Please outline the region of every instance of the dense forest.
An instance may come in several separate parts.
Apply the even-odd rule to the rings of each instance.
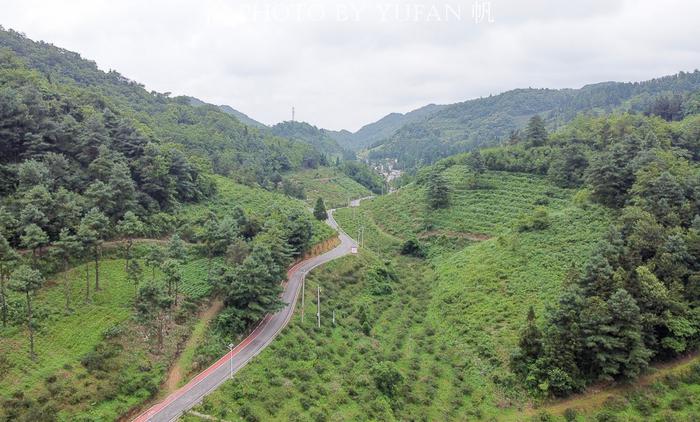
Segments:
[[[17,379],[17,386],[2,382],[0,420],[53,420],[60,411],[65,419],[88,412],[87,403],[100,402],[97,418],[114,419],[156,393],[167,369],[200,308],[216,297],[224,306],[212,326],[211,357],[265,314],[280,307],[279,295],[288,264],[333,233],[299,202],[276,192],[283,191],[283,174],[327,164],[328,156],[307,141],[272,135],[268,129],[244,125],[230,109],[149,91],[113,71],[105,73],[77,54],[40,42],[33,42],[17,32],[0,30],[0,291],[1,347],[26,343],[28,347],[0,357],[0,380]],[[75,333],[75,323],[101,307],[110,311],[84,330],[84,341],[60,359],[68,359],[61,382],[99,386],[94,393],[70,385],[61,397],[46,398],[57,391],[53,381],[35,380],[38,373],[55,373],[56,357],[47,351],[46,341],[56,341],[60,351],[63,331]],[[377,182],[360,170],[355,177],[368,183]],[[126,359],[125,349],[140,356],[140,361]],[[135,339],[125,333],[142,333]],[[351,166],[338,158],[337,165]]]
[[[170,98],[168,93],[147,92],[141,85],[124,77],[115,71],[101,72],[93,62],[83,59],[78,54],[41,42],[35,42],[12,30],[0,30],[0,45],[4,50],[3,56],[18,57],[15,66],[24,66],[34,72],[33,80],[43,84],[48,91],[59,91],[65,96],[73,96],[92,105],[100,114],[106,110],[129,121],[139,135],[155,143],[176,145],[196,161],[203,162],[215,173],[230,176],[241,182],[248,184],[270,185],[270,178],[281,172],[301,168],[306,164],[319,162],[321,154],[309,145],[270,135],[264,131],[243,124],[235,117],[215,106],[204,104],[192,105],[190,97]],[[56,110],[59,115],[65,114],[65,110]]]
[[[571,267],[560,300],[540,318],[531,310],[527,317],[518,348],[511,358],[511,368],[535,395],[562,396],[581,391],[591,383],[608,380],[635,379],[653,362],[667,360],[697,349],[700,342],[700,203],[700,117],[697,113],[697,95],[684,96],[677,104],[678,113],[667,113],[670,98],[662,94],[638,114],[623,113],[600,117],[579,117],[559,131],[549,135],[540,116],[531,118],[522,136],[510,145],[454,156],[437,163],[436,168],[445,168],[458,164],[467,165],[476,176],[487,169],[545,175],[560,187],[580,189],[576,199],[582,204],[589,200],[602,204],[615,212],[617,219],[584,267]],[[448,207],[449,194],[439,187],[445,184],[434,171],[420,176],[429,185],[428,194],[435,207]],[[546,213],[536,211],[531,218],[521,223],[520,230],[540,230],[548,226]]]

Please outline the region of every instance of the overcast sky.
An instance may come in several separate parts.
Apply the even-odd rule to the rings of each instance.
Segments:
[[[131,0],[111,1],[65,1],[1,0],[0,25],[80,53],[105,70],[114,69],[156,91],[191,95],[212,103],[230,105],[267,125],[290,119],[293,105],[298,118],[324,128],[354,130],[391,112],[406,112],[429,103],[451,103],[523,87],[577,87],[598,81],[636,81],[700,67],[700,1],[651,0],[647,1],[498,0],[486,1],[460,0],[435,1],[333,0],[305,1],[237,0],[157,1]]]

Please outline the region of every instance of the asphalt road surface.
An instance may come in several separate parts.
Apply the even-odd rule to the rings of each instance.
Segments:
[[[216,362],[194,378],[187,384],[173,393],[160,403],[153,406],[134,420],[138,422],[144,421],[166,422],[175,420],[185,412],[196,405],[208,394],[217,388],[243,367],[267,346],[288,323],[293,315],[297,298],[301,288],[303,279],[309,271],[318,266],[337,258],[350,254],[352,248],[357,246],[355,241],[342,231],[333,218],[331,209],[327,223],[339,232],[340,245],[323,254],[298,263],[288,271],[288,278],[284,285],[282,297],[285,307],[276,313],[267,315],[251,333],[230,352],[223,356]]]

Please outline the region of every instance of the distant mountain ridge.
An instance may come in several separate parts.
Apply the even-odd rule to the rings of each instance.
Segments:
[[[390,113],[379,120],[375,122],[365,125],[356,132],[352,133],[346,130],[338,131],[329,131],[330,136],[334,137],[342,146],[354,150],[360,150],[382,141],[388,138],[404,125],[421,120],[447,106],[443,105],[430,104],[406,113]]]
[[[407,168],[431,163],[441,158],[478,147],[496,145],[516,131],[524,127],[529,118],[536,114],[542,115],[551,130],[572,120],[580,113],[599,115],[617,110],[638,112],[645,111],[659,95],[684,94],[700,90],[700,71],[693,72],[683,72],[642,82],[604,82],[586,85],[578,89],[515,89],[500,94],[442,106],[427,106],[405,115],[391,114],[370,125],[365,126],[354,134],[338,137],[340,144],[347,143],[356,148],[370,148],[370,158],[396,158]]]
[[[263,129],[268,127],[268,126],[250,117],[244,113],[239,111],[228,105],[213,105],[223,112],[230,115],[234,117],[244,124],[246,125]],[[214,104],[207,103],[195,97],[185,96],[190,101],[190,105],[197,107],[197,106],[208,105],[212,105]]]
[[[305,143],[315,148],[316,150],[329,156],[343,156],[345,151],[338,142],[330,135],[331,131],[318,128],[306,122],[292,121],[285,121],[276,124],[268,128],[269,132],[275,136],[286,138],[291,140]]]

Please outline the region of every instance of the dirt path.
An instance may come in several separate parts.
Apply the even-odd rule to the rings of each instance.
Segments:
[[[695,352],[676,360],[662,364],[654,365],[651,372],[639,378],[631,384],[618,384],[590,386],[586,392],[569,398],[547,404],[540,409],[531,409],[530,413],[535,414],[540,410],[544,409],[554,414],[562,414],[568,408],[579,409],[585,411],[591,411],[600,408],[608,398],[616,396],[623,395],[629,391],[638,388],[642,388],[650,385],[655,381],[668,374],[684,370],[700,360],[700,352]]]
[[[198,317],[198,322],[180,355],[169,371],[167,379],[164,385],[164,389],[168,394],[176,390],[179,386],[184,376],[184,372],[185,368],[183,368],[184,352],[194,347],[200,341],[209,322],[220,312],[223,307],[223,301],[218,299],[209,305],[209,307],[202,311]],[[205,329],[197,330],[198,325]]]
[[[461,232],[445,230],[432,230],[421,233],[418,237],[422,239],[428,238],[432,237],[443,236],[450,238],[454,238],[465,239],[477,242],[487,240],[491,238],[489,235],[481,233]]]

